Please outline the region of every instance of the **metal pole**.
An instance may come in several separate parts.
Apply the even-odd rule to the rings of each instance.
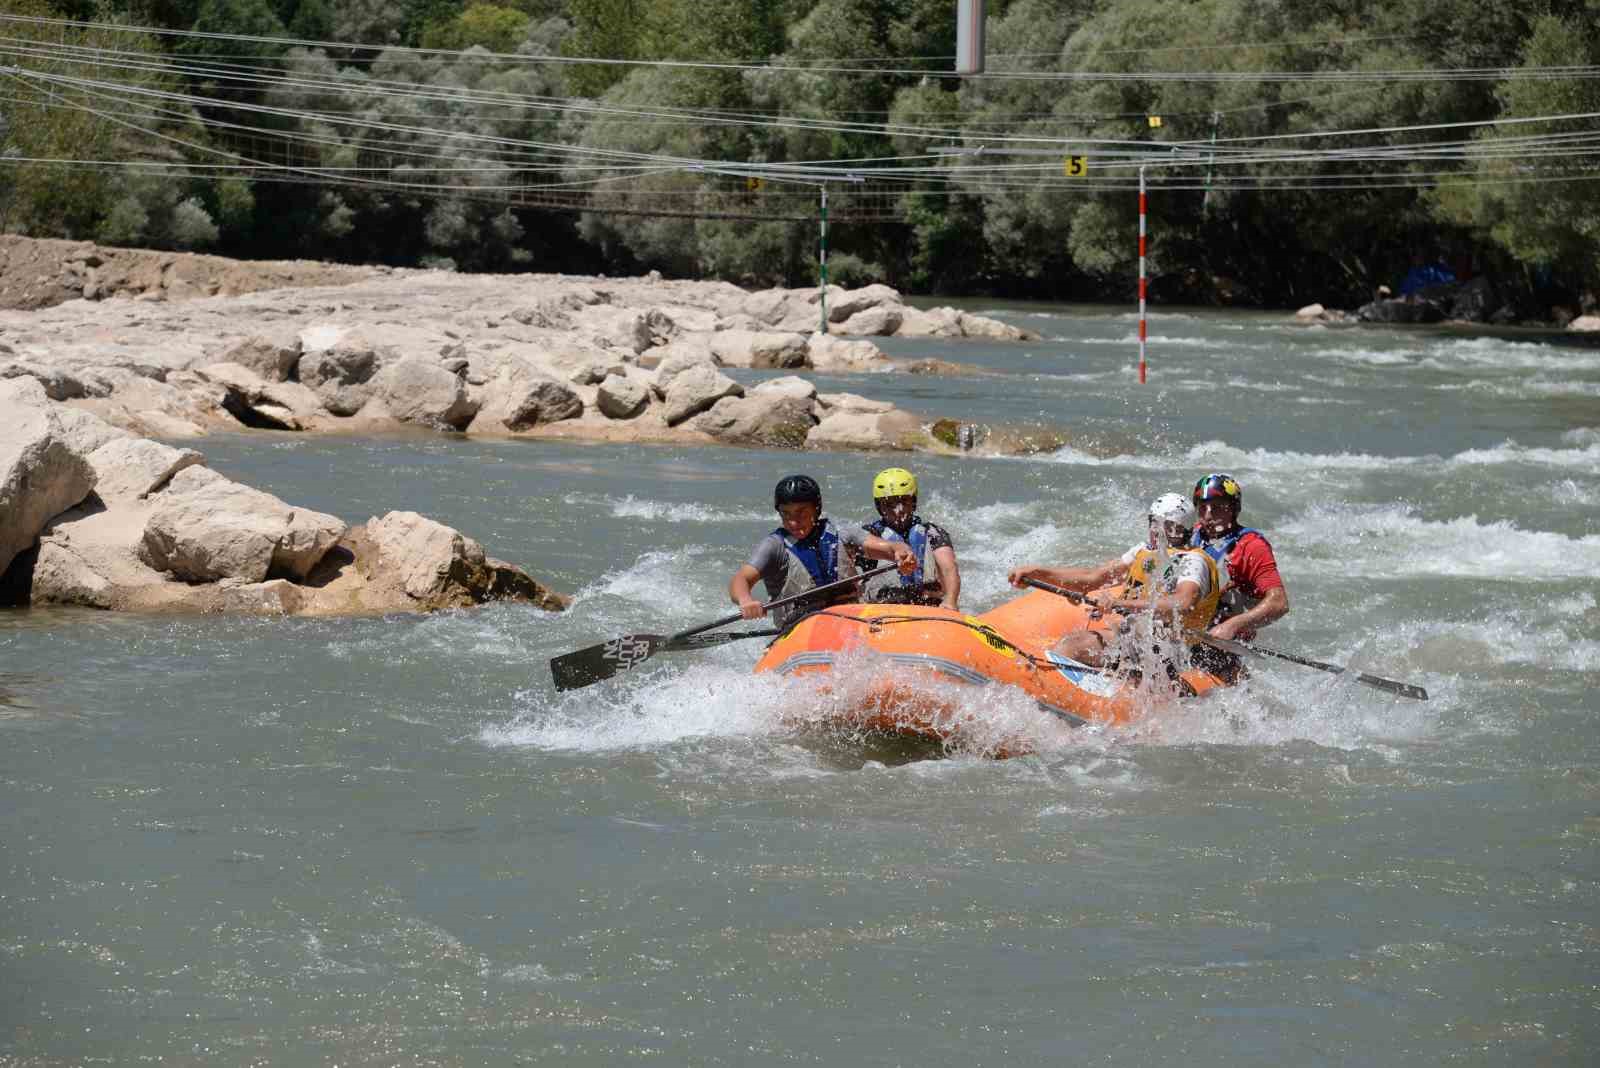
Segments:
[[[1145,174],[1145,167],[1141,166],[1139,170],[1139,239],[1138,244],[1139,266],[1138,294],[1139,310],[1138,336],[1139,344],[1139,360],[1138,371],[1140,384],[1145,384],[1147,375],[1146,360],[1146,345],[1147,335],[1146,312],[1147,283],[1146,272],[1146,228],[1147,200]]]
[[[825,335],[829,332],[826,293],[828,283],[827,274],[827,186],[822,184],[821,189],[819,268],[820,277],[819,300],[821,311],[820,331]]]

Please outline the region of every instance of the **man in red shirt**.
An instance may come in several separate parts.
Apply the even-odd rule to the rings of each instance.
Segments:
[[[1227,474],[1211,473],[1198,480],[1192,494],[1198,520],[1191,543],[1202,548],[1228,571],[1228,583],[1209,633],[1221,639],[1253,640],[1256,630],[1288,614],[1290,604],[1271,546],[1259,531],[1239,526],[1237,521],[1242,504],[1242,492],[1237,481]]]

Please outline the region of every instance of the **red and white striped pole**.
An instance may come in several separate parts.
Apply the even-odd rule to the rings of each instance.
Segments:
[[[1139,343],[1139,360],[1138,371],[1140,384],[1145,384],[1147,375],[1146,356],[1147,325],[1146,316],[1147,281],[1146,276],[1146,231],[1147,199],[1145,179],[1145,169],[1142,165],[1139,169],[1139,199],[1138,203],[1139,229],[1138,251],[1139,259],[1138,297],[1139,305],[1138,339]]]

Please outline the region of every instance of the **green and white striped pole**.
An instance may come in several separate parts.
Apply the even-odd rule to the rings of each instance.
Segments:
[[[820,248],[819,257],[821,322],[820,324],[821,334],[828,334],[828,318],[826,298],[826,289],[828,284],[827,271],[827,188],[825,184],[821,186],[820,219]]]

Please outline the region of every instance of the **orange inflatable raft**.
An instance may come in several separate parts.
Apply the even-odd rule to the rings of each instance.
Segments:
[[[1014,710],[1024,701],[985,701],[972,692],[976,688],[1012,687],[1033,700],[1027,715],[1050,720],[1057,726],[1124,725],[1137,720],[1156,698],[1133,677],[1096,671],[1052,653],[1051,646],[1065,633],[1088,623],[1087,608],[1047,592],[1030,591],[976,617],[941,608],[879,604],[841,604],[809,615],[769,646],[753,670],[789,676],[840,675],[823,686],[831,698],[815,718],[824,725],[958,745],[971,744],[1001,757],[1031,750],[1047,732],[1040,723],[1017,723]],[[1199,697],[1227,684],[1207,671],[1189,670],[1160,690],[1176,699]],[[986,715],[986,706],[1003,704],[1013,713],[1010,722],[1001,724]]]

